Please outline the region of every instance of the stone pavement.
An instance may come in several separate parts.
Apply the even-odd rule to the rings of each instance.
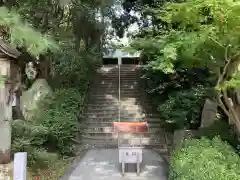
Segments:
[[[85,156],[78,160],[74,167],[72,167],[72,172],[64,176],[59,180],[167,180],[167,174],[168,170],[167,165],[164,160],[164,159],[160,157],[158,153],[152,150],[144,149],[143,156],[143,162],[140,176],[138,176],[133,172],[128,172],[123,178],[120,172],[120,166],[118,162],[118,149],[93,149],[86,152]]]

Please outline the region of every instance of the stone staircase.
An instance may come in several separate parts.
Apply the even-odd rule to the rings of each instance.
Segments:
[[[86,148],[115,148],[119,145],[117,139],[114,135],[114,131],[112,123],[119,120],[119,105],[120,107],[120,122],[138,122],[147,121],[148,123],[149,132],[145,134],[142,140],[146,148],[154,148],[163,153],[168,153],[168,143],[166,139],[166,134],[161,127],[159,122],[160,120],[157,114],[152,110],[151,103],[146,97],[146,94],[140,82],[140,68],[136,65],[121,65],[120,70],[120,89],[119,86],[119,69],[118,65],[105,65],[100,69],[93,85],[91,88],[89,103],[84,114],[84,119],[83,123],[81,141]],[[119,89],[121,90],[120,97],[120,103],[119,100]]]

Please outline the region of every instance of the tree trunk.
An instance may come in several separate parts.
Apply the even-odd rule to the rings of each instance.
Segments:
[[[225,91],[222,92],[223,99],[222,101],[219,97],[219,104],[220,106],[228,117],[229,119],[229,124],[234,124],[236,131],[236,132],[240,137],[240,119],[239,112],[237,110],[239,109],[235,103],[233,102],[232,98],[228,97],[227,92]]]

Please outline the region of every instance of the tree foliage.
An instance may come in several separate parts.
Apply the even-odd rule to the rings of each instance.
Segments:
[[[43,35],[38,31],[34,29],[22,19],[17,11],[17,10],[12,9],[10,10],[5,7],[0,7],[0,34],[12,44],[16,47],[22,47],[26,48],[27,52],[36,57],[47,52],[49,49],[54,50],[57,48],[57,44],[51,38],[46,35]]]
[[[199,126],[200,125],[201,111],[204,104],[204,102],[205,98],[212,95],[211,90],[207,88],[200,85],[199,86],[193,87],[192,88],[192,89],[181,90],[177,92],[173,93],[171,93],[168,97],[168,98],[163,104],[159,105],[158,109],[162,118],[166,123],[166,124],[174,126],[174,128],[181,129],[185,127],[189,128],[195,128]]]
[[[111,15],[111,7],[115,1],[109,0],[93,0],[89,1],[85,0],[81,1],[75,0],[67,1],[39,0],[24,0],[20,1],[12,0],[10,1],[0,1],[0,32],[1,37],[8,41],[16,47],[27,57],[26,61],[33,61],[38,70],[38,77],[46,78],[54,90],[53,94],[41,102],[36,112],[35,118],[30,121],[22,120],[17,120],[13,122],[13,127],[12,146],[13,152],[23,151],[27,151],[29,155],[30,166],[45,163],[53,163],[59,157],[74,155],[76,148],[76,135],[81,131],[79,126],[90,84],[97,66],[100,62],[100,56],[104,42],[104,35],[106,27],[105,19]],[[53,179],[60,179],[58,177]]]
[[[206,67],[210,70],[212,77],[215,77],[215,84],[218,95],[217,99],[221,107],[231,120],[231,121],[235,123],[240,132],[240,121],[236,111],[234,103],[232,98],[227,91],[239,87],[239,74],[238,70],[239,58],[239,37],[240,39],[239,28],[240,16],[239,11],[240,5],[239,1],[227,0],[222,1],[210,0],[205,1],[201,0],[195,1],[191,0],[187,0],[180,3],[167,3],[162,7],[155,8],[155,12],[159,12],[154,17],[167,24],[167,29],[151,37],[142,37],[138,38],[133,42],[132,47],[143,52],[148,59],[150,58],[149,64],[154,69],[160,70],[166,73],[174,73],[176,70],[176,65],[186,68],[199,67]]]

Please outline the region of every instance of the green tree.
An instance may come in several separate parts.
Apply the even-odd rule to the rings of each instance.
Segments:
[[[232,122],[235,124],[240,133],[240,118],[235,108],[235,104],[228,91],[239,87],[240,83],[238,67],[239,65],[239,45],[240,35],[239,31],[240,19],[240,5],[239,1],[227,0],[196,0],[187,0],[180,3],[168,3],[162,8],[154,9],[159,12],[156,18],[168,23],[168,31],[165,31],[160,35],[149,38],[138,38],[132,45],[136,50],[141,50],[153,58],[150,63],[154,69],[160,70],[166,73],[173,73],[175,70],[175,65],[180,63],[182,67],[208,67],[216,79],[216,86],[217,98],[219,105]]]
[[[36,57],[47,52],[50,49],[54,50],[57,46],[55,42],[49,37],[47,35],[43,35],[38,31],[32,28],[29,24],[24,22],[17,11],[13,9],[10,10],[5,7],[0,7],[0,35],[7,40],[12,44],[17,47],[22,47],[26,48],[27,52]]]

